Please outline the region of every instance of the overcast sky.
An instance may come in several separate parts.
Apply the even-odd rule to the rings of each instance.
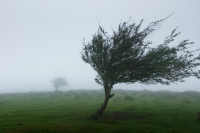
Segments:
[[[184,39],[188,39],[195,42],[195,47],[200,47],[200,41],[199,33],[200,29],[200,7],[199,9],[200,1],[198,0],[0,0],[0,93],[8,92],[47,91],[54,90],[50,82],[54,77],[65,76],[70,85],[62,90],[75,89],[101,89],[102,87],[96,84],[94,80],[96,74],[94,70],[87,64],[82,61],[80,53],[82,46],[83,38],[86,38],[86,41],[90,41],[93,35],[97,30],[99,24],[109,31],[116,28],[119,23],[129,19],[130,15],[136,23],[137,22],[144,18],[144,26],[151,22],[165,17],[173,13],[174,13],[170,18],[166,20],[161,29],[153,34],[149,40],[153,39],[154,44],[158,44],[162,42],[165,37],[170,33],[173,28],[179,27],[179,31],[183,32],[177,39],[180,41]],[[153,85],[145,85],[135,84],[127,85],[123,84],[114,86],[114,88],[129,89],[144,89],[159,90],[159,89],[180,91],[185,90],[200,90],[200,80],[190,78],[184,83],[169,86]]]

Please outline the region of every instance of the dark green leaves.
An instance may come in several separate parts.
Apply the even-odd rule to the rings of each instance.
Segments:
[[[93,35],[91,42],[85,43],[83,49],[82,54],[82,58],[85,62],[90,64],[97,73],[98,74],[96,79],[97,83],[102,85],[106,83],[112,86],[118,83],[130,83],[139,82],[149,84],[149,83],[153,84],[158,83],[164,84],[168,84],[179,81],[183,81],[184,78],[191,76],[200,77],[200,73],[198,70],[198,66],[200,66],[200,57],[199,50],[190,49],[190,45],[194,43],[187,40],[182,40],[179,44],[171,46],[171,44],[180,33],[179,31],[177,34],[177,28],[173,30],[169,36],[165,38],[163,44],[160,44],[153,48],[151,46],[152,42],[147,40],[147,37],[152,33],[159,28],[162,23],[166,18],[151,23],[145,28],[141,31],[141,27],[143,20],[137,25],[136,23],[125,22],[119,25],[117,31],[113,31],[113,33],[110,37],[108,34],[102,27],[99,27],[97,33]]]

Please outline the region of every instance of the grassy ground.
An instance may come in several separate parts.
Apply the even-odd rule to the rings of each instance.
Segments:
[[[197,121],[197,113],[200,112],[200,93],[194,92],[187,92],[177,93],[158,91],[159,92],[143,91],[123,91],[117,90],[114,97],[110,101],[108,107],[104,113],[104,117],[99,120],[94,121],[89,119],[90,115],[99,107],[103,100],[103,91],[73,91],[54,93],[35,93],[13,94],[4,94],[0,95],[0,133],[74,133],[103,133],[101,132],[108,133],[157,133],[200,133],[200,122]]]

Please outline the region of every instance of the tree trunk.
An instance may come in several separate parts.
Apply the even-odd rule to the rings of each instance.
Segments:
[[[95,119],[98,119],[103,113],[107,106],[109,99],[114,96],[114,94],[110,95],[110,94],[112,87],[104,86],[105,94],[105,96],[103,104],[102,103],[99,109],[98,107],[98,110],[91,116]]]
[[[200,112],[198,112],[197,117],[198,122],[200,122]]]
[[[55,92],[58,92],[58,87],[55,87]]]

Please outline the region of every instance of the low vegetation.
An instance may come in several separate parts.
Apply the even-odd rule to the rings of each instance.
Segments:
[[[80,90],[81,91],[53,92],[37,93],[37,92],[14,94],[0,94],[0,133],[67,133],[78,133],[76,132],[85,133],[122,133],[130,132],[133,133],[199,133],[200,129],[200,123],[198,120],[198,112],[200,112],[200,93],[191,91],[185,92],[180,92],[158,91],[154,92],[150,91],[131,91],[115,90],[115,96],[111,99],[108,107],[103,116],[97,120],[93,120],[89,119],[91,114],[99,105],[103,101],[104,91],[86,91]]]

